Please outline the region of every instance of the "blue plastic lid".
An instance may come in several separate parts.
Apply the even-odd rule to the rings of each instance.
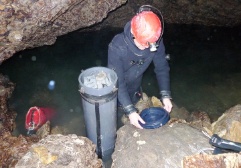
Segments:
[[[143,124],[140,122],[139,122],[142,127],[146,129],[153,129],[158,128],[164,125],[169,121],[170,117],[169,113],[163,108],[159,107],[149,107],[151,108],[144,109],[141,113],[140,115],[141,117],[145,122],[145,124]]]

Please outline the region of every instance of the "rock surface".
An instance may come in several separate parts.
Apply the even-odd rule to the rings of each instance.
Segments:
[[[45,138],[41,140],[37,143],[32,145],[30,149],[18,162],[14,168],[32,167],[36,167],[47,168],[71,168],[69,167],[76,168],[82,167],[89,168],[102,168],[102,161],[97,158],[95,151],[95,145],[88,139],[84,137],[80,137],[74,134],[70,134],[65,136],[60,134],[50,135]]]
[[[126,125],[119,129],[117,133],[117,139],[116,144],[115,151],[112,156],[113,161],[112,168],[124,168],[128,167],[137,168],[141,167],[144,168],[157,167],[161,167],[176,168],[181,167],[181,162],[184,156],[186,156],[200,153],[203,149],[212,147],[208,144],[208,139],[202,133],[202,132],[187,125],[187,124],[177,123],[172,125],[172,127],[166,125],[157,129],[145,129],[141,130],[136,128],[130,125]]]
[[[203,130],[204,127],[210,130],[211,128],[211,122],[210,118],[206,112],[200,111],[196,111],[191,113],[188,121],[190,126],[191,126],[198,129]]]
[[[36,137],[26,137],[21,135],[17,137],[12,136],[10,133],[11,132],[5,132],[4,134],[0,136],[0,167],[4,168],[7,167],[14,167],[18,160],[22,158],[29,149],[30,146],[34,143],[38,142],[39,139]]]
[[[188,156],[183,159],[183,167],[181,168],[240,168],[241,166],[241,154],[231,153],[226,153],[228,154],[211,155],[201,154],[192,156]]]
[[[39,139],[35,137],[25,137],[21,135],[17,137],[12,136],[11,134],[12,132],[15,128],[15,124],[16,112],[9,108],[9,102],[8,104],[9,99],[12,95],[13,91],[15,87],[15,84],[10,81],[7,77],[0,74],[0,143],[0,167],[14,167],[14,166],[18,160],[19,159],[28,151],[30,145],[38,141]]]
[[[15,87],[15,84],[11,82],[8,78],[9,77],[3,76],[1,73],[0,75],[0,136],[4,134],[6,132],[12,132],[15,127],[15,122],[16,114],[17,113],[10,109],[9,109],[8,105],[8,101],[9,99],[12,95],[12,93]]]
[[[0,2],[0,63],[13,55],[15,52],[23,50],[27,48],[32,48],[45,45],[50,45],[55,43],[57,36],[63,35],[81,28],[84,28],[97,23],[101,21],[106,17],[108,13],[122,4],[126,2],[125,0],[101,0],[97,2],[94,0],[50,0],[38,0],[34,1],[24,0],[18,0],[14,1],[10,0],[4,0]]]
[[[102,24],[111,26],[110,25],[118,27],[123,27],[123,24],[131,18],[135,14],[137,10],[141,5],[148,4],[152,5],[157,8],[161,11],[163,16],[166,23],[185,24],[194,24],[210,26],[223,26],[228,27],[238,25],[240,25],[241,21],[241,2],[233,0],[229,1],[221,0],[211,0],[213,1],[205,0],[172,0],[168,1],[164,0],[131,0],[133,1],[128,1],[126,5],[119,8],[114,12],[109,15],[107,19]],[[229,12],[232,11],[232,13]]]
[[[169,122],[164,126],[160,128],[152,130],[139,130],[128,124],[118,130],[115,151],[112,156],[113,161],[112,168],[139,167],[147,168],[152,167],[157,167],[194,168],[240,168],[241,166],[241,160],[240,162],[241,153],[229,153],[214,155],[212,153],[214,147],[209,144],[209,138],[203,135],[202,131],[206,131],[210,136],[217,133],[222,138],[241,143],[240,139],[241,135],[240,129],[241,123],[241,105],[236,105],[228,110],[215,122],[211,124],[210,119],[205,112],[195,112],[185,119],[185,117],[188,112],[183,108],[179,108],[174,104],[174,112]],[[175,118],[181,113],[183,114],[184,118]]]
[[[57,37],[73,31],[83,29],[87,30],[91,26],[101,22],[98,26],[91,27],[91,30],[98,29],[104,27],[123,27],[127,21],[129,21],[136,12],[139,7],[144,4],[149,4],[154,6],[161,10],[166,23],[187,24],[195,24],[211,26],[227,26],[231,27],[241,24],[241,1],[211,0],[213,1],[205,0],[173,0],[169,1],[161,0],[134,0],[130,1],[124,0],[100,0],[97,2],[94,0],[51,0],[36,0],[32,1],[28,0],[1,0],[0,5],[0,63],[12,56],[16,52],[29,48],[33,48],[45,45],[51,45],[55,43]],[[107,16],[108,14],[108,18],[104,20]]]
[[[223,114],[216,122],[212,123],[212,132],[219,135],[221,137],[232,141],[239,142],[241,143],[241,105],[237,105],[224,112]]]

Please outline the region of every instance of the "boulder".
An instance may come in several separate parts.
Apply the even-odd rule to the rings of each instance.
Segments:
[[[217,134],[224,139],[230,140],[236,142],[241,142],[241,133],[240,129],[241,125],[241,105],[237,105],[233,107],[224,112],[223,115],[218,118],[218,120],[212,123],[211,128],[206,127],[206,131],[211,137],[212,135],[213,134]],[[206,168],[240,168],[241,166],[241,153],[236,153],[231,151],[228,153],[220,154],[216,155],[212,155],[202,154],[192,155],[184,157],[183,162],[183,168],[190,168],[188,167],[197,168],[201,168],[199,167]]]
[[[107,15],[111,11],[115,9],[126,2],[125,0],[99,0],[98,2],[95,0],[60,0],[62,1],[54,0],[49,1],[47,0],[26,1],[24,0],[3,0],[0,4],[0,25],[1,23],[0,32],[0,63],[1,63],[10,57],[15,53],[22,50],[29,48],[33,48],[45,45],[50,45],[54,44],[58,36],[66,34],[73,31],[93,25],[102,21]]]
[[[102,162],[97,156],[95,152],[95,145],[87,138],[78,136],[74,134],[70,134],[65,136],[60,134],[54,135],[49,135],[45,138],[41,140],[37,143],[32,145],[30,149],[18,162],[15,167],[16,168],[32,167],[51,168],[64,168],[64,167],[68,168],[73,167],[98,168],[102,168]]]
[[[140,168],[138,167],[147,168],[161,167],[176,168],[181,167],[181,164],[183,157],[195,154],[199,154],[203,150],[211,147],[206,136],[199,130],[182,123],[174,123],[168,126],[168,124],[156,129],[138,129],[131,125],[127,124],[120,128],[117,133],[117,138],[115,150],[112,156],[113,161],[112,168],[126,168],[124,167]]]
[[[18,160],[22,158],[27,152],[32,144],[37,142],[40,140],[36,137],[28,137],[21,135],[20,135],[17,137],[12,136],[10,132],[5,132],[4,134],[0,136],[0,166],[1,168],[14,167]]]
[[[241,128],[240,130],[241,124],[241,105],[237,105],[224,112],[222,116],[218,118],[218,119],[216,122],[212,123],[212,132],[219,135],[221,137],[232,141],[239,142],[241,143]]]
[[[9,107],[9,102],[8,104],[10,97],[11,97],[15,87],[15,84],[10,81],[8,77],[1,74],[0,75],[0,136],[4,135],[4,133],[8,132],[12,132],[15,128],[15,119],[17,115],[17,113],[11,109]]]
[[[183,168],[240,168],[241,166],[241,154],[233,153],[226,153],[228,154],[210,155],[204,154],[200,154],[192,156],[188,156],[183,159]]]

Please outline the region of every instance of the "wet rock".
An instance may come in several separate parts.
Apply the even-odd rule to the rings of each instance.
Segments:
[[[166,23],[185,24],[194,24],[212,26],[216,25],[223,26],[230,26],[239,25],[241,20],[239,19],[241,14],[240,15],[241,1],[233,1],[228,3],[223,0],[204,1],[190,0],[189,1],[185,0],[181,0],[177,1],[178,0],[162,1],[155,1],[154,5],[162,12],[164,19]],[[107,25],[116,25],[123,28],[123,24],[134,14],[141,5],[146,4],[153,4],[146,0],[131,0],[133,1],[128,1],[126,5],[118,9],[109,16],[102,24]],[[231,8],[232,10],[233,15],[229,13]],[[225,8],[221,7],[225,5]],[[225,19],[222,17],[225,16]]]
[[[210,130],[211,128],[211,120],[209,116],[206,112],[200,111],[194,111],[196,112],[192,112],[190,115],[189,119],[187,120],[189,123],[189,125],[195,128],[202,130],[204,127]]]
[[[202,120],[200,121],[204,121],[210,123],[211,123],[211,122],[210,118],[206,112],[202,111],[196,111],[191,113],[189,118],[188,121],[193,121],[191,122]]]
[[[36,135],[41,139],[42,139],[48,136],[49,134],[50,136],[50,128],[51,130],[50,125],[50,121],[48,121],[37,130]]]
[[[56,40],[57,36],[63,35],[68,33],[97,23],[102,21],[106,17],[108,13],[126,2],[125,0],[102,0],[98,1],[98,3],[94,0],[70,0],[72,1],[65,0],[61,1],[55,0],[50,1],[46,0],[36,1],[37,0],[29,1],[21,0],[11,1],[5,0],[0,2],[0,25],[1,23],[0,32],[0,63],[10,57],[15,53],[22,50],[29,48],[37,47],[45,45],[52,45]]]
[[[175,124],[180,123],[182,123],[187,124],[186,120],[175,118],[170,118],[170,119],[167,124],[171,127]]]
[[[222,116],[218,118],[218,120],[212,123],[211,128],[205,128],[205,130],[211,137],[213,134],[217,134],[222,138],[236,142],[241,142],[241,129],[240,131],[241,123],[241,105],[236,105],[225,112]],[[241,167],[241,153],[237,154],[238,153],[232,153],[230,150],[230,153],[221,154],[215,155],[199,155],[194,155],[186,156],[183,160],[183,168],[190,168],[188,167],[197,168],[201,167],[204,168],[217,168],[221,167],[228,168],[237,168]]]
[[[78,136],[74,134],[70,134],[65,136],[60,134],[55,135],[50,135],[45,138],[41,140],[37,143],[32,145],[30,149],[18,162],[14,168],[31,167],[36,167],[38,166],[43,168],[47,168],[66,167],[66,168],[73,167],[99,168],[103,167],[102,166],[102,162],[97,156],[95,152],[95,145],[87,138]]]
[[[190,114],[189,114],[188,110],[185,110],[187,109],[183,107],[179,108],[173,101],[172,104],[173,102],[173,107],[171,112],[170,115],[171,118],[180,118],[178,119],[188,120]]]
[[[55,127],[51,128],[51,132],[49,133],[54,134],[59,134],[66,135],[68,133],[68,129],[64,127],[60,126],[53,126]]]
[[[142,93],[142,98],[137,102],[135,106],[138,110],[139,113],[143,110],[152,106],[153,106],[151,99],[150,99],[146,93]]]
[[[202,130],[206,129],[211,130],[211,120],[209,116],[206,112],[201,111],[197,111],[190,113],[183,107],[179,108],[174,102],[173,104],[173,108],[170,114],[171,120],[170,119],[169,123],[186,123],[191,126],[197,129]]]
[[[15,127],[15,124],[16,112],[11,109],[9,109],[8,102],[9,98],[10,98],[15,87],[15,83],[14,85],[7,77],[0,74],[0,143],[0,167],[14,167],[14,166],[19,158],[20,159],[27,151],[29,146],[33,143],[38,141],[38,138],[29,137],[25,137],[21,135],[17,137],[13,137],[11,134]]]
[[[48,135],[59,134],[65,135],[70,134],[71,134],[69,130],[65,127],[56,125],[56,126],[51,127],[51,125],[50,121],[47,121],[46,123],[37,130],[36,135],[38,137],[41,139],[42,139],[48,136]]]
[[[241,133],[241,128],[240,130],[241,126],[241,122],[235,121],[233,121],[230,127],[230,129],[224,138],[237,142],[241,143],[241,135],[240,137]]]
[[[199,154],[204,148],[211,148],[207,138],[202,134],[202,132],[187,125],[187,124],[178,123],[171,126],[165,125],[157,129],[145,129],[141,130],[134,127],[130,125],[125,125],[118,130],[115,150],[112,156],[113,161],[112,168],[128,167],[137,168],[141,167],[144,168],[157,167],[161,167],[176,168],[181,167],[181,162],[183,157],[195,154]]]
[[[163,105],[161,101],[159,101],[161,100],[154,96],[151,97],[152,106],[155,107],[163,107]]]
[[[222,116],[218,118],[218,120],[213,123],[212,124],[212,132],[219,135],[221,137],[232,141],[239,142],[241,143],[241,128],[240,130],[241,122],[241,105],[237,105],[224,112]]]
[[[241,166],[241,154],[231,153],[226,154],[212,155],[200,154],[192,156],[188,156],[183,159],[183,167],[181,168],[240,168]]]
[[[8,78],[9,77],[3,76],[1,73],[0,75],[0,136],[4,134],[6,132],[12,132],[15,127],[15,119],[17,115],[16,112],[11,109],[9,109],[8,105],[8,101],[11,96],[13,91],[15,87],[15,84],[12,83]]]
[[[0,135],[0,167],[14,167],[18,160],[22,158],[29,149],[30,146],[34,143],[38,142],[39,139],[36,137],[26,137],[21,135],[17,137],[13,137],[9,132],[5,132],[1,137]]]

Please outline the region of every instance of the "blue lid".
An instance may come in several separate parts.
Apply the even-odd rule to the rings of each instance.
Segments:
[[[143,124],[140,122],[139,122],[142,127],[146,129],[153,129],[158,128],[164,125],[169,121],[170,117],[169,113],[163,108],[159,107],[149,107],[151,108],[144,109],[141,113],[140,115],[141,117],[145,122],[145,124]]]

